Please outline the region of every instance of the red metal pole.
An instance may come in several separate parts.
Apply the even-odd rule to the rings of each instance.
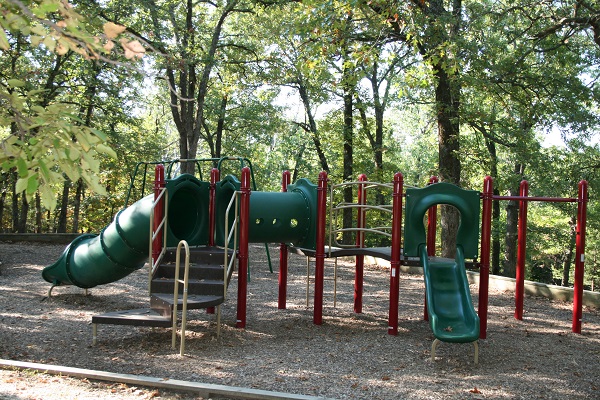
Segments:
[[[158,164],[155,168],[154,193],[154,200],[156,201],[161,191],[166,186],[164,168],[163,164]],[[154,209],[153,232],[156,232],[165,214],[164,206],[165,202],[165,197],[163,196]],[[154,264],[161,253],[164,239],[163,236],[164,228],[161,228],[161,233],[156,236],[152,243],[152,258]]]
[[[209,203],[209,227],[208,246],[215,246],[215,231],[216,209],[215,205],[216,193],[216,184],[220,178],[220,172],[216,167],[211,170],[210,182]]]
[[[480,320],[480,339],[486,339],[487,335],[488,294],[489,290],[490,247],[491,237],[493,189],[493,178],[487,175],[484,179],[482,206],[481,250],[480,259],[479,305],[478,306],[478,313]]]
[[[286,243],[280,243],[280,260],[278,286],[279,284],[278,303],[278,309],[286,309],[287,286],[288,266],[288,248]],[[290,172],[286,170],[282,175],[282,183],[281,192],[287,192],[287,187],[291,181],[291,176]]]
[[[248,235],[250,194],[251,194],[250,185],[250,167],[243,167],[241,173],[241,184],[240,188],[241,192],[240,207],[239,238],[238,261],[239,259],[238,280],[237,320],[236,327],[241,328],[245,328],[246,324],[247,287],[248,263],[248,247],[249,239]]]
[[[354,294],[354,313],[362,313],[363,282],[364,278],[364,255],[357,255],[355,258],[355,271]],[[357,201],[359,205],[357,215],[357,231],[355,243],[356,247],[363,248],[364,246],[364,233],[360,229],[365,228],[365,210],[362,205],[366,204],[366,191],[364,183],[359,183],[358,190],[358,197]],[[359,182],[366,182],[368,177],[364,174],[359,175]]]
[[[433,206],[429,208],[428,213],[427,238],[427,251],[429,256],[435,256],[436,231],[437,223],[437,205],[433,205]],[[438,176],[432,176],[429,181],[429,185],[434,184],[439,182]]]
[[[525,272],[526,250],[527,215],[527,200],[520,200],[519,205],[518,242],[516,274],[515,303],[515,312],[514,317],[519,320],[523,320],[524,288]],[[523,180],[520,185],[520,197],[528,197],[528,181]]]
[[[437,217],[437,205],[434,205],[429,208],[428,212],[427,233],[427,240],[426,244],[427,248],[427,253],[429,257],[435,256],[436,246],[436,239]],[[424,298],[424,302],[423,317],[426,322],[428,319],[427,298],[425,293]],[[432,176],[429,181],[429,185],[434,184],[439,182],[438,176]]]
[[[583,283],[584,273],[585,243],[588,194],[588,182],[582,179],[578,186],[578,205],[576,235],[576,256],[574,284],[573,316],[572,323],[572,332],[581,334],[583,294]]]
[[[326,210],[327,192],[327,173],[323,171],[319,174],[317,192],[317,222],[315,262],[315,280],[314,309],[313,322],[317,325],[322,325],[323,296],[324,270],[325,254],[325,231],[327,208]]]
[[[403,191],[403,175],[399,173],[394,174],[393,193],[392,218],[392,239],[391,250],[390,273],[390,298],[388,322],[388,335],[397,335],[398,331],[398,314],[399,292],[399,277],[401,261],[401,256],[400,252],[402,245],[402,213]]]

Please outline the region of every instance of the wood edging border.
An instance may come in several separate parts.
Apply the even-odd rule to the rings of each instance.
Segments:
[[[114,373],[102,371],[28,362],[0,359],[0,368],[5,369],[33,370],[41,373],[91,379],[96,380],[115,382],[155,388],[193,392],[205,398],[212,396],[229,396],[242,399],[291,400],[323,400],[327,398],[294,394],[239,387],[195,382],[138,375]]]

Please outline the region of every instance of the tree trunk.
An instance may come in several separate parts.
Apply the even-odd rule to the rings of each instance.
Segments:
[[[291,182],[294,183],[298,179],[299,167],[300,164],[303,157],[303,154],[305,150],[306,146],[307,145],[303,143],[298,150],[295,159],[295,165],[293,169],[292,177],[291,178]]]
[[[82,179],[79,179],[77,183],[76,194],[74,199],[73,222],[72,229],[72,233],[78,233],[79,229],[80,208],[82,195],[84,188],[84,184]]]
[[[4,211],[6,202],[7,188],[4,186],[1,191],[0,198],[0,232],[5,232],[4,223],[3,225],[4,219]],[[6,184],[6,178],[7,174],[2,174],[4,185]]]
[[[510,200],[506,207],[507,215],[506,220],[505,253],[503,267],[503,275],[508,277],[515,278],[516,274],[517,241],[518,235],[519,202],[515,200]],[[518,163],[515,166],[514,171],[515,175],[519,176],[518,182],[522,181],[525,165]],[[509,196],[519,196],[519,186],[517,183],[516,187],[512,187],[509,191]]]
[[[570,275],[570,271],[573,257],[576,243],[576,234],[577,236],[576,227],[576,216],[572,216],[569,224],[571,228],[571,233],[570,237],[569,246],[565,255],[564,261],[563,272],[563,276],[561,281],[561,285],[567,287],[569,286]]]
[[[460,88],[456,78],[452,79],[440,65],[436,72],[437,81],[436,90],[436,104],[438,124],[439,164],[440,180],[445,181],[459,185],[461,166],[459,155],[459,106]],[[456,208],[448,206],[441,206],[441,217],[442,257],[454,258],[456,250],[456,237],[460,214]]]
[[[35,196],[35,210],[36,214],[35,232],[37,233],[41,233],[43,232],[42,221],[42,213],[41,200],[39,192],[37,192]]]
[[[492,203],[492,245],[491,254],[492,274],[496,275],[500,275],[500,257],[501,245],[499,224],[500,218],[500,204],[499,200],[494,200]],[[497,196],[497,195],[501,194],[497,188],[493,188],[493,194]]]
[[[67,178],[64,183],[60,203],[61,204],[59,213],[57,229],[56,228],[57,233],[67,233],[67,225],[68,205],[69,195],[71,183],[70,179]]]
[[[500,275],[500,232],[499,228],[500,214],[500,205],[499,200],[493,200],[492,205],[492,243],[491,254],[492,274],[496,275]],[[490,156],[490,174],[494,179],[498,177],[498,161],[496,144],[490,137],[490,136],[484,127],[481,126],[476,128],[483,134],[484,140]],[[499,195],[499,189],[495,186],[492,193],[495,195]]]
[[[321,165],[321,169],[329,174],[329,169],[327,159],[322,147],[316,121],[312,112],[311,107],[310,99],[308,95],[308,91],[306,87],[302,82],[298,82],[298,91],[304,106],[306,115],[308,119],[308,127],[304,126],[302,127],[310,133]]]
[[[21,207],[19,215],[18,232],[19,233],[26,233],[27,231],[27,221],[29,209],[29,204],[25,195],[26,194],[22,194],[21,197]]]
[[[351,82],[351,76],[354,71],[349,68],[344,68],[343,73],[344,91],[343,98],[344,103],[343,120],[343,182],[349,182],[353,180],[353,106],[354,88]],[[345,230],[343,236],[343,243],[350,245],[353,241],[354,233],[348,229],[353,227],[353,208],[345,208],[343,211],[343,227]],[[345,186],[343,194],[344,202],[348,204],[354,202],[353,194],[353,190],[352,186]]]
[[[16,192],[16,171],[11,172],[12,182],[12,193],[11,197],[12,209],[11,208],[12,214],[11,213],[12,220],[12,232],[18,232],[19,222],[19,196]]]

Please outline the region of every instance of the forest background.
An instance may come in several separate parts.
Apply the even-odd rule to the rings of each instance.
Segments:
[[[124,205],[136,163],[146,161],[243,156],[251,160],[259,190],[279,191],[282,170],[291,170],[293,181],[302,177],[315,181],[319,171],[328,171],[331,182],[353,181],[363,172],[371,181],[390,182],[395,172],[403,172],[405,183],[423,187],[432,175],[465,188],[481,190],[485,175],[493,176],[495,194],[517,195],[521,180],[529,181],[529,196],[576,197],[579,180],[589,181],[585,284],[593,291],[600,282],[599,208],[594,196],[600,180],[599,118],[600,4],[595,0],[516,0],[298,1],[276,0],[131,0],[126,2],[107,0],[4,0],[0,6],[0,232],[99,232]],[[527,242],[527,278],[539,281],[567,285],[572,281],[577,203],[529,203]],[[492,273],[515,277],[518,202],[493,202]],[[448,237],[459,221],[455,209],[442,209],[441,236]],[[454,246],[442,242],[442,255]],[[184,162],[180,172],[194,172]]]

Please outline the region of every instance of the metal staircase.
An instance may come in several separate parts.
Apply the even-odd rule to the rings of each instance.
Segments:
[[[174,300],[175,271],[176,249],[167,249],[162,260],[155,270],[150,283],[150,308],[145,308],[112,312],[92,316],[93,338],[93,344],[97,343],[97,324],[126,325],[156,327],[171,327],[173,323],[173,314],[175,309]],[[230,268],[226,274],[224,269],[225,249],[217,247],[195,247],[190,249],[187,301],[187,309],[204,309],[217,306],[224,302],[226,290],[231,278],[232,268]],[[178,291],[177,310],[183,309],[184,286],[180,285]],[[183,268],[179,273],[179,279],[183,279]],[[228,249],[230,257],[233,251]]]

